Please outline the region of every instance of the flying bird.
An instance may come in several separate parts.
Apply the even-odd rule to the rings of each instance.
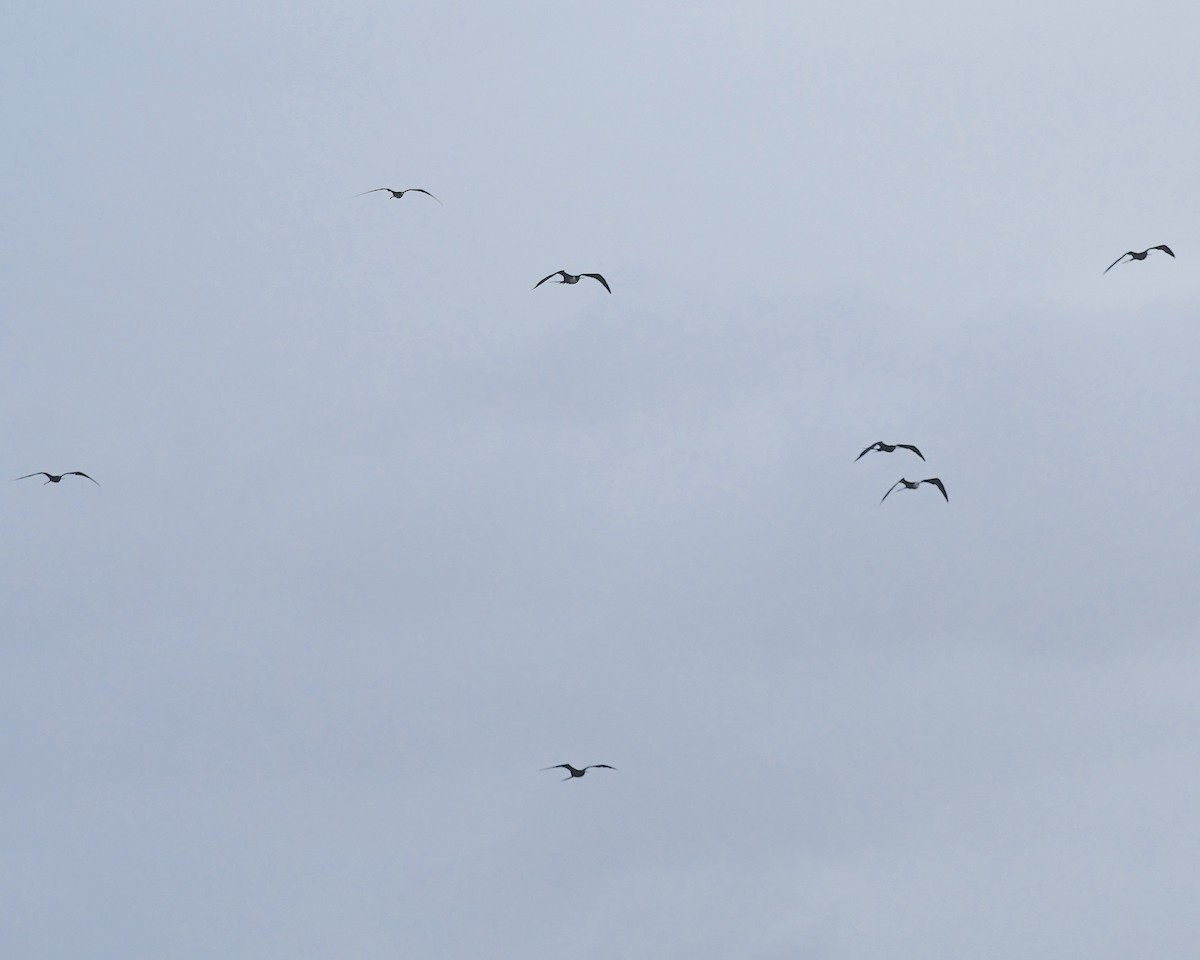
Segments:
[[[581,277],[588,277],[597,280],[611,295],[611,289],[603,276],[597,273],[583,273],[579,275],[573,275],[568,273],[564,270],[559,270],[544,278],[534,285],[534,289],[556,276],[561,276],[560,284],[577,284]]]
[[[923,460],[925,459],[917,447],[910,444],[888,444],[882,441],[879,441],[869,446],[860,453],[855,459],[855,462],[868,452],[874,451],[888,453],[894,452],[898,448],[902,448],[910,450]]]
[[[1166,253],[1174,259],[1175,255],[1171,249],[1165,244],[1154,246],[1140,252],[1128,251],[1115,260],[1103,273],[1106,273],[1127,257],[1140,261],[1146,259],[1152,250],[1160,250]]]
[[[617,769],[607,764],[597,764],[586,766],[582,769],[576,768],[567,763],[546,767],[542,771],[561,768],[568,771],[568,777],[564,778],[562,782],[574,778],[583,777],[588,770],[594,768]]]
[[[399,190],[395,190],[385,187],[370,189],[351,198],[359,197],[374,192],[386,191],[390,193],[392,199],[401,199],[406,193],[413,192],[419,192],[429,196],[441,204],[440,200],[423,188],[410,188]]]
[[[47,477],[46,483],[59,483],[66,476],[78,476],[83,477],[99,485],[98,482],[82,471],[73,471],[67,472],[61,475],[55,475],[44,471],[40,471],[16,478],[12,482],[18,480],[40,475]]]
[[[923,483],[931,484],[937,487],[948,503],[948,496],[942,481],[938,478],[930,478],[919,481],[910,481],[904,478],[900,478],[889,490],[880,501],[881,505],[896,487],[903,485],[904,489],[916,490]]]

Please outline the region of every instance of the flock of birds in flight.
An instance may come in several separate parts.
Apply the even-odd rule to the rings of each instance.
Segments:
[[[863,450],[855,459],[855,463],[869,452],[876,452],[891,453],[900,448],[910,450],[924,461],[924,457],[920,450],[914,445],[901,443],[895,444],[889,444],[882,441],[878,441]],[[948,496],[941,480],[937,477],[916,481],[910,481],[902,477],[886,492],[880,502],[881,505],[895,488],[902,485],[904,489],[917,489],[921,484],[926,483],[936,486],[948,503]]]
[[[557,283],[568,285],[578,284],[583,277],[597,280],[611,295],[612,291],[606,279],[599,273],[572,274],[561,268],[538,281],[534,286],[535,290],[543,284],[558,278]],[[902,477],[889,488],[880,501],[880,506],[895,489],[915,490],[925,483],[937,488],[947,503],[949,498],[942,480],[936,476],[920,480],[912,480]],[[1120,263],[1145,260],[1153,250],[1161,251],[1175,259],[1175,253],[1165,244],[1160,244],[1141,251],[1126,251],[1104,270],[1104,274]],[[883,441],[878,441],[866,447],[855,459],[855,463],[869,452],[894,453],[898,448],[910,451],[924,461],[925,457],[915,445],[904,443],[889,444]],[[69,471],[62,474],[53,474],[46,471],[38,471],[16,478],[12,482],[37,476],[46,476],[44,484],[57,484],[67,476],[79,476],[99,485],[92,477],[82,471]],[[577,768],[568,763],[561,763],[541,770],[563,769],[568,772],[563,782],[583,777],[589,769],[616,769],[608,764],[595,764]],[[416,192],[428,196],[441,204],[440,200],[424,188],[394,189],[380,186],[354,196],[359,197],[378,192],[388,192],[391,199],[402,199],[407,194]]]

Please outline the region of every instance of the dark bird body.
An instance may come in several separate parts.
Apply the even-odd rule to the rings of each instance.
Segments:
[[[84,477],[99,486],[98,482],[82,471],[73,471],[67,472],[61,475],[54,475],[48,472],[41,471],[13,479],[14,481],[40,475],[47,477],[46,483],[60,483],[64,476],[77,476]]]
[[[423,188],[410,188],[399,190],[394,190],[390,188],[382,187],[366,191],[354,196],[359,197],[374,192],[386,191],[390,193],[392,199],[402,199],[405,194],[411,192],[419,192],[431,197],[441,204],[440,200]]]
[[[1128,251],[1108,266],[1104,272],[1105,274],[1114,266],[1123,261],[1125,257],[1129,257],[1133,260],[1145,260],[1150,252],[1154,250],[1160,250],[1175,258],[1173,251],[1167,245],[1163,244],[1146,249],[1140,252]]]
[[[567,763],[546,767],[542,771],[561,768],[568,771],[568,777],[564,778],[562,782],[575,778],[579,778],[584,776],[587,770],[595,768],[614,769],[616,768],[606,764],[597,764],[586,766],[583,768],[576,768]]]
[[[890,487],[881,500],[881,504],[885,501],[892,491],[902,485],[905,489],[916,490],[922,483],[926,483],[936,486],[948,503],[948,496],[942,481],[938,478],[930,478],[919,481],[909,481],[903,477]]]
[[[580,281],[581,277],[588,277],[597,280],[611,295],[611,289],[603,276],[597,273],[583,273],[579,275],[573,275],[568,273],[564,270],[559,270],[544,278],[535,285],[533,289],[537,289],[537,287],[557,276],[561,276],[560,284],[576,284]]]
[[[882,441],[879,441],[869,446],[861,452],[855,459],[855,462],[867,453],[873,451],[888,453],[894,452],[897,448],[901,448],[910,450],[923,460],[925,459],[920,451],[916,446],[909,444],[888,444]]]

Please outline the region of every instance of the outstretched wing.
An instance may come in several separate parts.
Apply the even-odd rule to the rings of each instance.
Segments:
[[[904,479],[902,479],[897,481],[885,494],[883,498],[881,498],[880,504],[882,504],[887,498],[894,489],[904,483]]]
[[[1171,249],[1167,245],[1163,244],[1151,248],[1151,249],[1160,250],[1166,253],[1174,258],[1176,256]]]
[[[63,475],[75,475],[83,477],[98,485],[98,482],[85,473],[81,471],[69,471]]]
[[[533,289],[537,289],[542,284],[556,276],[560,276],[561,275],[565,277],[566,275],[564,270],[559,270],[544,278],[535,285]]]
[[[356,195],[351,198],[354,198],[369,194],[369,193],[382,191],[393,192],[390,188],[383,187],[379,188],[375,188]]]
[[[1105,269],[1104,273],[1107,273],[1112,267],[1116,265],[1120,262],[1127,256],[1131,256],[1135,253],[1132,251],[1128,251],[1124,253]]]
[[[566,769],[571,769],[570,764],[560,764],[551,766],[546,768],[541,768],[542,771],[544,771],[561,768]]]
[[[583,768],[586,770],[594,768],[617,769],[607,764],[595,764]]]
[[[439,199],[428,191],[422,188],[410,188],[403,192],[420,192],[436,200],[440,204],[444,205]]]
[[[42,472],[37,472],[27,475],[21,476],[23,477],[14,478],[13,483],[17,480],[24,479],[36,476],[45,476],[49,478],[51,476],[48,472],[40,471]]]
[[[917,447],[913,445],[900,443],[901,444],[896,444],[897,447],[911,450],[913,452],[924,461],[925,459]]]
[[[611,295],[611,289],[604,277],[599,274],[593,273],[585,273],[580,275],[592,278],[600,282]]]
[[[924,483],[928,483],[936,486],[940,491],[947,502],[948,502],[948,496],[942,481],[938,478],[928,478],[920,482]]]
[[[883,441],[879,441],[870,445],[866,448],[855,458],[855,462],[863,457],[866,453],[876,449],[882,445],[883,445]]]

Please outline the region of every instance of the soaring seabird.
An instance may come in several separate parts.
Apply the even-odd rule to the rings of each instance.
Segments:
[[[1153,250],[1161,250],[1174,258],[1175,254],[1167,245],[1163,244],[1154,246],[1140,252],[1128,251],[1115,260],[1103,273],[1106,273],[1127,257],[1140,261],[1146,259],[1149,253]]]
[[[59,483],[66,476],[74,475],[83,477],[99,485],[98,482],[82,471],[70,471],[60,475],[54,475],[48,472],[41,471],[13,479],[14,481],[40,475],[47,477],[46,483]]]
[[[588,770],[594,768],[617,769],[607,764],[597,764],[586,766],[582,769],[576,768],[567,763],[546,767],[542,771],[561,768],[567,770],[569,775],[562,782],[574,778],[583,777]]]
[[[909,449],[923,460],[925,459],[917,447],[910,444],[888,444],[882,441],[879,441],[869,446],[860,453],[855,459],[856,461],[869,452],[873,451],[890,453],[899,448]]]
[[[888,495],[897,487],[902,485],[906,489],[915,490],[923,483],[928,483],[937,487],[948,503],[948,496],[942,481],[938,478],[930,478],[919,481],[910,481],[902,477],[891,487],[881,500],[881,504],[886,500]]]
[[[355,195],[355,197],[363,196],[372,192],[386,191],[390,193],[392,199],[401,199],[406,193],[413,192],[419,192],[429,196],[441,204],[440,200],[423,188],[410,188],[399,190],[395,190],[385,187],[380,187]]]
[[[597,273],[583,273],[579,275],[573,275],[568,273],[564,270],[559,270],[544,278],[537,283],[533,289],[535,289],[552,278],[558,276],[563,278],[557,282],[564,284],[574,284],[578,283],[581,277],[587,277],[595,279],[602,284],[607,291],[611,294],[611,289],[603,276]]]

